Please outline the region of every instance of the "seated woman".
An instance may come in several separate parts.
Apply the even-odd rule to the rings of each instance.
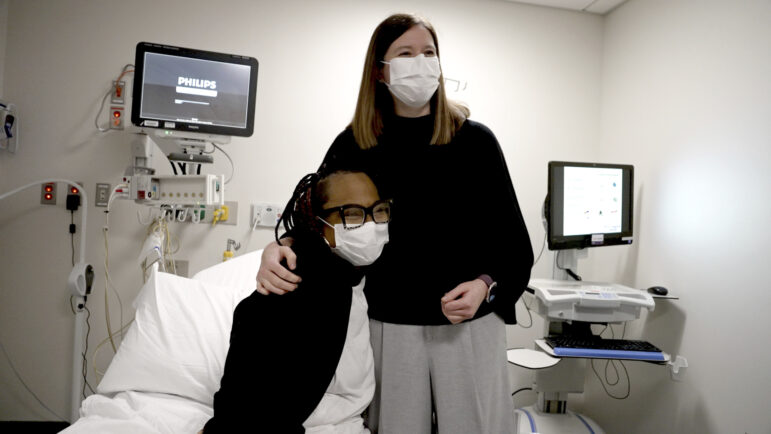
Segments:
[[[235,310],[228,353],[220,389],[214,396],[214,415],[203,428],[206,434],[249,431],[271,433],[368,433],[361,416],[373,397],[375,386],[373,358],[370,342],[366,300],[363,293],[364,277],[360,268],[375,261],[388,241],[388,223],[390,219],[390,201],[381,200],[371,179],[362,172],[337,171],[328,175],[310,174],[300,181],[280,221],[295,239],[292,248],[298,255],[297,269],[303,277],[300,286],[305,288],[282,296],[253,294],[241,302]]]

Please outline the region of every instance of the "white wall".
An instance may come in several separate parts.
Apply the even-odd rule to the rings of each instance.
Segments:
[[[270,231],[262,230],[249,237],[247,203],[254,201],[284,202],[300,176],[316,168],[333,137],[348,123],[353,111],[364,54],[372,29],[390,13],[402,10],[424,13],[438,28],[445,75],[468,82],[468,90],[452,95],[471,104],[472,117],[489,125],[502,143],[536,251],[543,237],[539,211],[545,194],[546,162],[551,159],[591,159],[599,142],[602,21],[598,16],[494,1],[374,1],[332,0],[323,2],[231,0],[214,4],[201,0],[181,2],[64,0],[55,2],[10,0],[8,4],[7,49],[5,59],[5,96],[17,103],[23,126],[21,147],[16,155],[0,154],[0,192],[52,175],[83,182],[92,200],[96,182],[116,183],[130,159],[127,134],[95,132],[93,119],[101,97],[124,64],[133,62],[135,43],[149,41],[250,55],[260,59],[255,133],[251,138],[234,140],[227,148],[237,165],[233,181],[227,186],[229,200],[239,201],[238,226],[198,227],[176,226],[172,229],[182,242],[178,258],[189,260],[191,273],[220,261],[227,237],[243,241],[241,253],[259,248],[272,238]],[[70,266],[69,217],[63,205],[64,188],[60,186],[58,207],[40,206],[36,188],[0,204],[0,338],[30,387],[58,414],[68,414],[72,345],[72,318],[64,285]],[[131,301],[139,289],[142,277],[135,260],[146,230],[137,223],[135,204],[116,201],[110,220],[110,272],[123,301],[124,320],[132,317]],[[94,294],[89,299],[92,329],[89,341],[89,369],[94,347],[105,337],[103,208],[88,208],[87,257],[97,270]],[[51,418],[22,388],[0,358],[0,420],[39,420]],[[541,332],[537,326],[529,331],[510,327],[510,343],[521,345]],[[529,381],[530,376],[513,370],[513,387]],[[110,297],[110,313],[115,325],[120,317],[115,297]],[[214,170],[229,174],[227,160],[220,155]],[[536,266],[536,274],[547,275],[549,254]],[[112,351],[104,350],[96,363],[104,371]],[[482,228],[485,218],[471,214],[468,224]]]
[[[0,97],[3,97],[3,79],[5,71],[5,49],[8,25],[8,0],[0,0]]]
[[[627,363],[632,380],[632,396],[624,402],[607,397],[591,373],[587,378],[587,390],[582,408],[610,432],[771,433],[771,382],[768,316],[771,294],[767,276],[771,189],[771,4],[768,0],[712,1],[631,0],[605,18],[602,82],[602,115],[599,159],[631,163],[636,166],[636,244],[630,248],[594,249],[591,277],[621,281],[639,288],[661,283],[682,299],[660,303],[642,324],[641,335],[669,351],[686,356],[690,364],[684,383],[670,382],[665,368],[639,363]],[[613,392],[620,395],[624,387],[614,387]]]
[[[7,31],[8,0],[0,0],[0,97],[3,97],[3,84],[4,80],[5,58]]]

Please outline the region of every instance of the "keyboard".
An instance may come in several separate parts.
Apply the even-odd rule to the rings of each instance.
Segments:
[[[646,341],[614,339],[604,339],[597,337],[582,337],[558,335],[544,338],[545,342],[552,347],[554,354],[558,356],[638,360],[655,361],[664,362],[666,358],[660,349]]]

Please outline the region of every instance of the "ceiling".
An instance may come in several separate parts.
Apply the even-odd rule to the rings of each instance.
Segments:
[[[592,13],[600,15],[604,15],[611,11],[627,0],[505,0],[512,2],[521,3],[572,10]]]

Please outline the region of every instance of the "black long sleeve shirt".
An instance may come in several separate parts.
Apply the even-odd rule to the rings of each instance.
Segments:
[[[356,143],[351,128],[347,129],[338,136],[329,149],[322,165],[324,169],[357,169],[367,172],[379,187],[381,197],[391,197],[394,201],[389,233],[390,239],[380,259],[367,269],[366,293],[370,318],[390,323],[422,325],[450,324],[441,310],[441,297],[461,283],[475,279],[482,274],[488,274],[497,282],[496,297],[491,303],[483,302],[474,318],[496,311],[508,324],[516,323],[515,304],[527,285],[533,261],[532,247],[503,154],[493,133],[482,124],[467,120],[448,145],[431,145],[433,115],[416,118],[389,117],[375,147],[363,151]]]
[[[303,422],[309,417],[321,400],[334,375],[344,347],[351,307],[352,287],[364,276],[347,262],[333,254],[324,242],[311,236],[297,238],[292,248],[298,254],[297,270],[304,278],[297,290],[282,296],[274,295],[264,296],[256,292],[240,302],[235,310],[230,340],[230,346],[219,391],[215,393],[213,406],[214,414],[204,427],[205,434],[249,432],[276,433],[304,433]]]

